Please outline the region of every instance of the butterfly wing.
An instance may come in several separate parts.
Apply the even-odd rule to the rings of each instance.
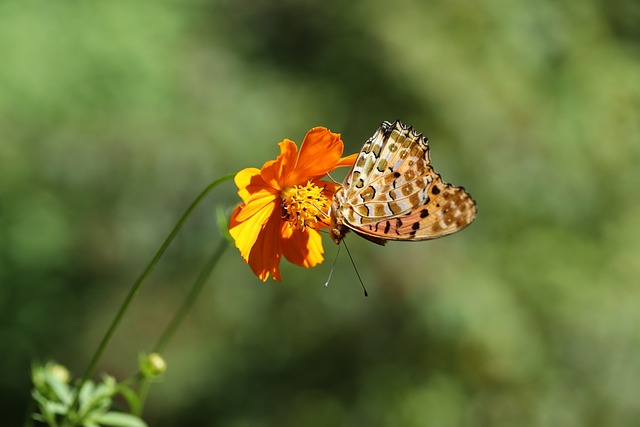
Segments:
[[[437,174],[428,190],[429,195],[425,203],[417,207],[404,215],[361,226],[354,227],[350,224],[347,225],[363,237],[386,240],[405,240],[418,241],[439,238],[456,232],[468,226],[475,218],[477,211],[476,204],[467,192],[461,187],[456,187],[442,182]]]
[[[398,121],[394,124],[384,122],[373,136],[365,143],[352,169],[344,181],[343,190],[342,211],[349,223],[355,226],[371,224],[409,212],[414,207],[424,203],[427,197],[426,190],[431,180],[429,151],[426,139]]]
[[[384,121],[376,134],[366,142],[351,171],[346,177],[342,191],[338,192],[341,220],[345,226],[364,237],[377,243],[382,243],[387,240],[427,240],[451,234],[465,227],[475,219],[476,211],[475,203],[463,188],[444,183],[430,165],[429,148],[425,137],[397,121],[393,124]]]

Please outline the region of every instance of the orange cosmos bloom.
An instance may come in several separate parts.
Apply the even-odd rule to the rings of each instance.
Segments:
[[[244,260],[249,264],[255,274],[265,282],[271,273],[274,279],[281,280],[279,265],[282,255],[292,263],[305,267],[313,267],[323,261],[323,248],[318,228],[327,227],[328,210],[337,184],[319,179],[337,167],[353,165],[358,153],[341,159],[344,146],[340,136],[323,127],[315,127],[306,134],[299,151],[294,141],[286,139],[279,143],[280,153],[276,160],[266,162],[261,169],[249,168],[239,171],[234,178],[239,189],[238,193],[244,202],[231,215],[229,231]]]

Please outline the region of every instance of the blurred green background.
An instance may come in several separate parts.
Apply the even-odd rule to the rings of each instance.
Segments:
[[[231,247],[165,355],[170,367],[162,384],[153,386],[145,417],[151,426],[640,426],[640,59],[640,3],[634,0],[435,2],[411,1],[247,1],[117,2],[0,1],[0,403],[1,425],[21,425],[29,398],[29,368],[32,360],[56,359],[79,376],[131,284],[192,199],[214,178],[276,158],[278,141],[288,137],[299,143],[308,129],[321,124],[341,133],[348,153],[356,152],[383,120],[401,119],[429,136],[433,163],[446,181],[465,186],[478,203],[479,217],[467,230],[445,239],[422,243],[393,243],[381,248],[351,234],[347,241],[371,296],[365,300],[346,254],[341,252],[329,289],[322,287],[338,248],[325,238],[326,262],[312,271],[282,263],[284,283],[260,283]],[[135,371],[138,352],[149,351],[220,238],[215,225],[215,206],[231,209],[238,200],[233,182],[219,187],[195,213],[139,295],[97,369],[122,379]]]

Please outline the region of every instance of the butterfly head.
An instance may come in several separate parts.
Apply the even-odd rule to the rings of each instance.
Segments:
[[[341,211],[341,207],[343,204],[344,188],[341,187],[335,192],[329,214],[331,223],[329,232],[332,239],[335,243],[339,245],[341,241],[345,236],[349,229],[349,228],[344,225],[343,220],[343,216]]]

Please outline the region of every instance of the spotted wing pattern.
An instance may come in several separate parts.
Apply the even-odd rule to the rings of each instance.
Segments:
[[[364,145],[353,167],[334,196],[331,212],[333,240],[339,243],[349,229],[362,236],[379,244],[385,244],[387,240],[426,240],[441,237],[458,231],[470,224],[476,217],[476,204],[463,188],[444,183],[431,166],[427,139],[421,134],[397,120],[394,124],[384,121],[376,132]]]

